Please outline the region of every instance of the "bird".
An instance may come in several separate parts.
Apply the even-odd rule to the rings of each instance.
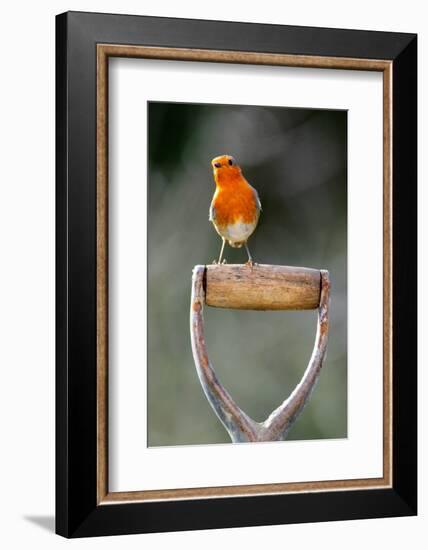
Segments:
[[[249,250],[247,241],[256,228],[262,208],[258,194],[255,188],[250,185],[243,175],[242,171],[233,156],[224,154],[214,158],[211,162],[216,189],[209,210],[209,219],[213,224],[215,229],[222,239],[222,244],[219,259],[213,263],[221,264],[226,242],[233,248],[238,248],[245,246],[248,256],[247,264],[252,266],[254,262]]]

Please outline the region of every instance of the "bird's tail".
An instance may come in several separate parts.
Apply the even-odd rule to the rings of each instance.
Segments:
[[[231,247],[236,248],[240,248],[244,245],[246,241],[238,242],[236,242],[228,241],[228,243]]]

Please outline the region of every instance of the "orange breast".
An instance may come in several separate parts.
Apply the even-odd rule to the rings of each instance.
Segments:
[[[213,198],[212,205],[215,210],[215,224],[224,226],[241,221],[248,224],[254,222],[258,213],[255,194],[253,189],[242,177],[238,181],[232,182],[235,184],[222,187],[218,186]]]

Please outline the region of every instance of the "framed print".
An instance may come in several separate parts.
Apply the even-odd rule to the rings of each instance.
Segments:
[[[57,224],[56,517],[58,535],[73,537],[412,515],[417,512],[416,441],[416,35],[407,34],[70,12],[56,16]]]

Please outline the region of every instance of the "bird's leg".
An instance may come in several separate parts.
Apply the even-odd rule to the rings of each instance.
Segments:
[[[245,246],[248,256],[248,262],[247,260],[246,265],[249,265],[251,268],[254,264],[254,263],[251,255],[249,249],[247,242],[245,242]]]
[[[222,245],[219,258],[217,263],[220,264],[222,263],[222,258],[225,246],[226,240],[225,238],[222,238]]]

